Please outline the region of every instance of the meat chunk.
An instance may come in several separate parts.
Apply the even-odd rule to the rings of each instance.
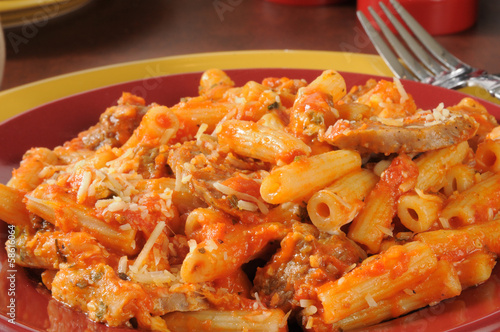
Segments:
[[[315,288],[326,282],[340,278],[344,273],[366,258],[366,253],[342,233],[332,235],[318,231],[313,225],[302,223],[295,223],[292,230],[281,242],[281,248],[273,257],[267,265],[262,268],[258,269],[254,281],[254,286],[262,302],[273,308],[280,308],[286,312],[300,305],[300,299],[316,300]]]
[[[248,159],[240,159],[231,154],[220,153],[215,148],[209,149],[192,142],[187,142],[169,152],[168,165],[176,172],[176,176],[184,179],[192,192],[206,203],[242,220],[252,222],[259,218],[268,207],[260,197],[260,181],[262,177],[260,170],[266,168],[265,164]]]
[[[117,105],[110,107],[101,115],[98,123],[87,130],[80,133],[78,137],[66,143],[64,147],[71,150],[84,148],[91,150],[95,150],[103,146],[108,145],[114,147],[118,147],[124,144],[130,137],[135,129],[139,124],[144,115],[150,107],[145,106],[145,101],[141,98],[124,92]]]
[[[441,113],[437,117],[435,112],[419,112],[409,118],[387,119],[378,118],[352,122],[344,120],[340,120],[330,127],[322,137],[325,141],[341,149],[353,149],[363,152],[369,152],[389,154],[394,153],[416,153],[443,148],[471,139],[475,135],[479,125],[472,117],[465,114],[445,112],[446,116]]]

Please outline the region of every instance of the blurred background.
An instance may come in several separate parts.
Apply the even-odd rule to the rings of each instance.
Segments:
[[[1,14],[4,27],[6,51],[6,62],[2,89],[7,89],[50,77],[95,67],[151,58],[206,52],[280,49],[337,51],[376,54],[375,50],[364,33],[356,17],[356,1],[311,0],[322,5],[285,5],[279,2],[293,0],[150,0],[146,1],[128,0],[109,0],[77,1],[78,5],[68,9],[58,2],[42,6],[40,0],[38,5],[29,12],[18,11],[16,15],[5,11]],[[475,0],[477,4],[477,22],[471,27],[463,31],[437,36],[440,43],[463,60],[477,67],[486,68],[489,72],[500,73],[500,18],[500,1],[484,0]]]

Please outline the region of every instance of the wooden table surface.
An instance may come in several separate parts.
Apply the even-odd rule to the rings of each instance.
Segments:
[[[166,56],[218,51],[282,49],[344,51],[375,54],[375,50],[366,37],[356,17],[356,1],[338,5],[302,7],[281,5],[260,0],[95,0],[77,12],[46,22],[5,29],[7,57],[2,89],[7,89],[53,76],[105,65]],[[436,38],[442,45],[464,61],[474,66],[486,69],[492,73],[500,73],[500,1],[480,0],[477,24],[466,31]]]

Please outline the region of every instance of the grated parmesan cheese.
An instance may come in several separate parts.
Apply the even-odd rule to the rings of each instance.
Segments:
[[[259,209],[257,205],[253,203],[241,200],[238,200],[237,206],[240,210],[244,210],[254,212],[258,210]]]
[[[182,176],[181,183],[183,184],[187,184],[192,178],[192,174],[190,174]]]
[[[167,270],[164,270],[160,271],[144,272],[133,274],[132,277],[135,281],[142,283],[150,283],[161,284],[170,283],[176,281],[178,281],[179,278]]]
[[[380,177],[383,173],[390,165],[391,164],[391,160],[382,160],[378,162],[375,164],[373,171],[376,175]]]
[[[127,272],[127,268],[128,260],[127,256],[121,256],[119,260],[117,269],[119,273],[125,273]]]
[[[309,299],[301,299],[299,300],[299,304],[302,308],[306,308],[314,304],[314,301]]]
[[[388,126],[402,127],[404,124],[403,119],[401,118],[389,118],[377,117],[375,116],[370,118],[371,120],[376,121]]]
[[[351,271],[355,268],[356,268],[357,264],[355,263],[352,264],[346,268],[345,272],[343,273],[347,273]]]
[[[408,100],[409,98],[409,96],[404,88],[404,87],[401,82],[398,78],[394,77],[393,80],[398,91],[400,95],[401,96],[400,101],[401,104]]]
[[[305,316],[310,316],[315,314],[318,310],[316,306],[312,305],[309,306],[302,310],[302,314]]]
[[[205,241],[205,245],[204,248],[208,251],[210,252],[217,249],[218,247],[218,246],[213,239],[209,239]]]
[[[371,294],[367,294],[365,297],[365,301],[368,303],[369,307],[376,307],[377,305],[377,303],[373,298]]]
[[[200,139],[201,137],[205,132],[208,128],[208,125],[206,123],[202,123],[204,124],[201,124],[196,134],[195,135],[196,140],[197,138],[197,142],[200,142]]]
[[[288,319],[292,312],[292,310],[289,310],[284,316],[281,322],[280,323],[279,327],[281,328],[285,328],[283,327],[287,326]]]
[[[224,185],[219,182],[215,182],[213,185],[215,189],[219,191],[228,196],[234,195],[240,200],[249,201],[256,204],[262,213],[267,214],[269,211],[268,207],[260,200],[253,196],[245,193],[239,192],[229,187]]]
[[[160,145],[164,145],[168,143],[171,138],[173,137],[176,132],[177,131],[173,128],[171,128],[164,130],[164,132],[163,132],[159,142]]]
[[[165,227],[165,222],[161,221],[155,227],[153,231],[148,239],[145,244],[143,248],[137,257],[134,263],[131,267],[131,269],[138,270],[144,263],[147,257],[147,256],[153,247],[154,244],[162,232]]]
[[[314,318],[311,316],[309,316],[307,322],[306,326],[304,327],[307,329],[311,329],[313,327],[314,323]]]
[[[132,228],[130,224],[129,223],[125,223],[125,224],[119,226],[119,229],[123,231],[131,230]]]
[[[256,293],[255,291],[254,296],[256,300],[256,302],[258,306],[258,308],[265,309],[266,309],[262,302],[261,301],[260,297],[257,291]]]
[[[174,190],[178,192],[182,190],[182,170],[180,166],[176,166],[175,171],[175,183]]]
[[[448,219],[441,217],[440,216],[439,221],[440,223],[444,229],[449,229],[451,228],[451,224],[450,226]]]
[[[92,181],[92,173],[89,171],[85,171],[83,174],[81,183],[78,190],[77,195],[77,202],[80,204],[84,202],[87,197],[89,187]]]
[[[115,197],[114,201],[109,204],[105,209],[106,210],[112,212],[122,211],[127,209],[128,206],[126,202],[125,202],[119,197]]]
[[[425,194],[421,189],[415,188],[415,191],[419,197],[425,200],[432,201],[441,202],[441,199],[435,195]]]
[[[377,227],[381,232],[390,237],[393,237],[393,231],[390,229],[381,225],[377,225]]]
[[[191,253],[192,252],[197,248],[197,241],[193,239],[191,239],[187,242]]]

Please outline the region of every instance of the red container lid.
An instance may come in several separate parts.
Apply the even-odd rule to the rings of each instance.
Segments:
[[[477,18],[478,6],[478,0],[398,0],[405,9],[432,35],[439,35],[455,33],[465,30],[475,24]],[[380,2],[388,3],[388,0],[357,0],[357,9],[363,12],[371,22],[372,20],[367,8],[370,6],[387,22],[383,13],[377,4]],[[390,3],[387,7],[392,9]]]

